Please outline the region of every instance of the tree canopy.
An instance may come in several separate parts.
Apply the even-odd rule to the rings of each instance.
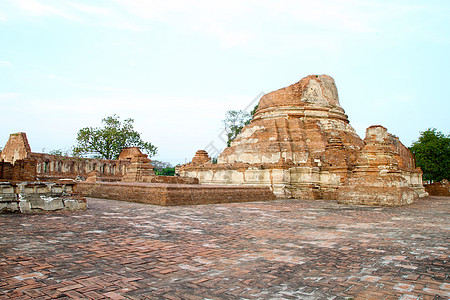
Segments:
[[[82,156],[88,154],[94,154],[94,157],[106,159],[117,159],[123,148],[130,147],[139,147],[142,152],[148,154],[149,157],[154,156],[157,152],[157,148],[149,142],[146,142],[141,139],[140,133],[134,130],[133,124],[134,120],[129,118],[121,122],[119,116],[115,115],[102,119],[103,126],[95,128],[91,127],[88,127],[80,129],[77,135],[77,145],[73,148],[73,153],[78,156]]]
[[[154,170],[156,175],[173,176],[175,175],[175,167],[173,167],[171,163],[167,162],[160,161],[156,160],[152,160],[152,162],[151,162],[154,167]]]
[[[421,132],[418,140],[412,144],[410,149],[415,156],[417,166],[421,168],[424,173],[424,180],[440,181],[443,179],[450,179],[450,134],[446,135],[434,128],[430,128],[425,131]]]
[[[257,109],[258,105],[256,105],[253,110],[249,113],[242,110],[233,110],[227,111],[225,116],[225,120],[223,120],[224,125],[227,136],[227,146],[229,147],[231,143],[237,136],[242,130],[244,126],[250,123]]]

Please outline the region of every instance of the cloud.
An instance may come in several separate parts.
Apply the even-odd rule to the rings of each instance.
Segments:
[[[8,61],[0,60],[0,65],[10,65],[12,64]]]
[[[51,7],[43,4],[36,0],[18,0],[14,1],[14,3],[17,7],[24,11],[31,13],[29,14],[41,15],[45,15],[50,13],[55,10]]]
[[[420,12],[424,7],[403,2],[382,2],[350,0],[324,0],[320,1],[300,0],[282,0],[278,1],[262,0],[247,1],[231,0],[224,2],[204,0],[195,0],[191,1],[173,0],[162,1],[152,0],[113,0],[117,5],[133,19],[138,19],[141,25],[145,28],[146,22],[155,21],[165,23],[191,34],[200,34],[216,40],[224,47],[248,47],[261,49],[262,44],[277,48],[277,44],[288,45],[299,40],[304,36],[313,36],[314,40],[329,38],[330,33],[340,37],[344,35],[376,33],[391,29],[386,27],[386,21],[398,19],[412,12]]]
[[[10,92],[6,93],[0,93],[0,102],[4,101],[8,101],[19,98],[21,95],[20,93]]]
[[[48,78],[61,84],[79,89],[83,89],[95,91],[112,92],[130,92],[127,90],[113,87],[109,87],[93,85],[88,84],[67,79],[67,78],[53,74],[50,74],[45,76],[49,77]]]
[[[135,22],[136,16],[123,13],[123,8],[115,6],[111,1],[103,1],[103,5],[92,5],[81,1],[61,0],[50,0],[46,1],[36,0],[10,0],[11,5],[22,14],[29,15],[36,17],[47,17],[56,16],[76,22],[92,25],[123,30],[140,31],[144,29]],[[2,20],[2,15],[0,15],[0,20]]]
[[[97,6],[85,4],[81,2],[70,2],[69,1],[68,6],[72,7],[81,12],[84,13],[92,15],[101,16],[114,16],[114,13],[112,9],[108,7],[102,6]]]
[[[37,0],[16,0],[12,1],[12,4],[24,12],[31,15],[40,16],[50,16],[54,15],[78,22],[78,18],[72,14],[69,13],[65,10],[60,7],[57,7],[57,5],[53,5],[43,4]],[[62,6],[64,5],[59,5]]]
[[[145,31],[153,28],[155,23],[164,23],[186,33],[204,35],[219,42],[224,47],[260,47],[268,42],[290,44],[285,38],[296,34],[298,40],[304,34],[316,36],[316,39],[325,38],[331,32],[336,35],[374,33],[391,29],[386,27],[386,20],[394,20],[411,13],[421,11],[426,7],[434,11],[436,7],[394,1],[326,0],[317,1],[303,0],[258,0],[242,1],[238,0],[221,1],[199,0],[186,1],[182,0],[100,0],[94,5],[87,1],[53,0],[44,1],[38,0],[10,0],[13,4],[22,11],[35,16],[57,16],[76,21],[104,27],[133,31]]]

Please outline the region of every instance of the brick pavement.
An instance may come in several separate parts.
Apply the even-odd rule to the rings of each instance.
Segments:
[[[449,263],[450,197],[428,197],[406,207],[369,207],[340,205],[333,201],[279,200],[275,201],[195,206],[165,207],[134,203],[88,198],[89,209],[82,212],[0,216],[0,299],[78,299],[328,299],[446,299],[450,298]]]

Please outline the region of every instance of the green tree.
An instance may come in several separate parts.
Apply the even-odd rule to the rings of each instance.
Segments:
[[[88,127],[80,129],[77,135],[77,144],[73,150],[74,155],[81,156],[91,153],[95,154],[95,157],[107,159],[117,159],[123,148],[130,147],[139,147],[142,152],[148,154],[149,157],[154,156],[157,152],[157,147],[148,142],[142,140],[139,133],[135,131],[133,126],[134,120],[129,118],[121,122],[118,115],[114,115],[102,119],[103,127],[96,128]]]
[[[175,167],[173,167],[171,163],[167,162],[160,161],[156,160],[152,160],[152,162],[151,162],[154,167],[155,174],[157,175],[174,176],[175,174]]]
[[[231,110],[226,112],[225,119],[223,122],[225,127],[225,131],[227,135],[227,146],[229,147],[231,143],[237,136],[242,130],[244,126],[249,125],[259,105],[256,105],[253,110],[249,113],[242,110]]]
[[[421,168],[424,173],[424,180],[440,181],[443,179],[450,179],[450,134],[446,135],[434,128],[430,128],[425,131],[420,133],[419,139],[413,143],[410,149],[415,156],[417,166]]]

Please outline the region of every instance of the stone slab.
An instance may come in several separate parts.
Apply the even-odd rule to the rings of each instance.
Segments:
[[[54,182],[17,182],[13,183],[7,182],[0,183],[0,213],[37,213],[53,211],[64,211],[85,210],[87,207],[86,199],[73,194],[73,182],[58,183]]]

